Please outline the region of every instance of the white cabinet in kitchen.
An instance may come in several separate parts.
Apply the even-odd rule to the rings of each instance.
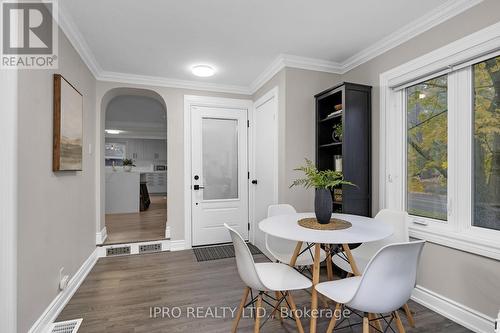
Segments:
[[[144,145],[143,140],[137,139],[129,139],[127,142],[127,158],[135,160],[143,160],[144,158]]]
[[[145,139],[143,140],[144,144],[144,160],[157,161],[162,160],[166,160],[166,141],[164,140],[150,139]]]
[[[149,193],[154,194],[166,194],[167,192],[167,173],[165,172],[154,172],[150,173],[146,173],[146,179],[148,190]]]
[[[167,147],[166,140],[158,140],[159,142],[159,159],[163,161],[166,161],[167,159]]]
[[[155,160],[154,155],[154,142],[157,140],[145,139],[143,140],[144,146],[144,151],[143,149],[144,155],[144,160],[153,161]]]

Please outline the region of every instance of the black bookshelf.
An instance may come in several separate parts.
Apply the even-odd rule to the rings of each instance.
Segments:
[[[336,192],[334,196],[334,211],[365,216],[371,216],[371,87],[364,85],[345,82],[315,95],[316,103],[316,161],[318,169],[323,170],[330,169],[335,170],[335,156],[342,156],[342,169],[345,178],[358,186],[343,186],[340,193]],[[333,129],[337,124],[342,124],[342,138],[332,138]],[[340,104],[342,112],[337,112]]]

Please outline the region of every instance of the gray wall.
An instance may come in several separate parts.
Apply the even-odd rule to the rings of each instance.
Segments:
[[[59,269],[64,266],[64,273],[73,276],[95,248],[95,155],[87,153],[89,143],[95,148],[95,80],[62,32],[59,31],[59,67],[58,71],[44,70],[19,70],[18,94],[18,203],[18,332],[26,332],[38,318],[58,293]],[[52,172],[53,96],[53,76],[55,72],[60,73],[84,95],[83,106],[84,149],[83,160],[83,172]]]
[[[379,106],[380,100],[379,75],[388,70],[497,22],[500,20],[500,0],[485,0],[484,2],[399,46],[344,74],[342,80],[373,85],[372,101],[373,111],[372,116],[373,124],[372,149],[373,163],[372,167],[373,183],[373,212],[378,212],[379,170],[379,135],[380,115]],[[500,262],[468,253],[433,244],[428,244],[424,251],[417,283],[435,292],[495,318],[500,307]]]
[[[314,95],[341,82],[341,75],[299,69],[291,68],[286,68],[286,134],[285,132],[286,144],[285,148],[286,152],[284,176],[285,185],[282,189],[284,202],[290,203],[300,211],[312,211],[314,206],[314,191],[298,187],[289,188],[292,181],[298,177],[302,177],[302,174],[293,169],[305,164],[304,158],[308,158],[315,161],[315,102]]]
[[[278,201],[291,204],[299,211],[311,211],[313,208],[314,192],[300,187],[288,188],[293,180],[301,175],[293,169],[304,164],[304,157],[315,161],[315,104],[314,95],[328,88],[337,84],[341,81],[341,75],[293,68],[284,68],[272,78],[253,95],[253,100],[255,101],[275,86],[279,88],[279,96],[278,100],[279,106],[278,114],[279,130],[278,144],[279,150],[279,180]]]
[[[0,332],[16,332],[17,320],[17,209],[17,113],[17,81],[18,75],[17,71],[6,69],[0,69],[0,107],[2,114],[2,121],[0,121],[0,154],[3,160],[0,164],[0,209],[0,321]]]

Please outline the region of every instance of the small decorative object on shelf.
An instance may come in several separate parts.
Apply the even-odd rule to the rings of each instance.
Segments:
[[[133,169],[131,168],[136,166],[135,165],[132,159],[123,159],[123,167],[124,171],[129,172]]]
[[[333,126],[332,138],[334,141],[335,142],[342,142],[343,132],[343,128],[342,123],[338,123]]]
[[[342,155],[334,155],[334,168],[336,172],[342,172]]]
[[[338,188],[339,189],[334,189],[334,202],[339,203],[343,202],[342,201],[342,189]]]
[[[342,173],[336,172],[332,170],[325,170],[319,171],[316,167],[313,162],[306,158],[306,165],[293,170],[304,172],[305,178],[296,179],[289,187],[298,186],[303,186],[307,189],[312,187],[315,188],[315,214],[317,219],[320,224],[326,224],[330,222],[333,209],[333,204],[331,191],[342,185],[355,185],[348,181],[345,181]]]
[[[338,111],[343,109],[343,105],[341,104],[336,104],[334,107],[335,110]]]
[[[339,111],[336,111],[329,113],[325,119],[329,119],[342,114],[342,110],[337,110]]]

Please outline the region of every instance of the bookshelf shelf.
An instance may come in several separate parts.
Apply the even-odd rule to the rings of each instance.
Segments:
[[[316,163],[319,170],[324,170],[328,169],[335,170],[335,156],[342,156],[342,170],[345,179],[357,185],[357,187],[349,186],[342,186],[342,201],[334,201],[334,211],[365,216],[371,216],[371,93],[371,87],[352,83],[345,82],[315,95],[316,103]],[[342,142],[336,142],[333,138],[333,128],[342,124]]]

